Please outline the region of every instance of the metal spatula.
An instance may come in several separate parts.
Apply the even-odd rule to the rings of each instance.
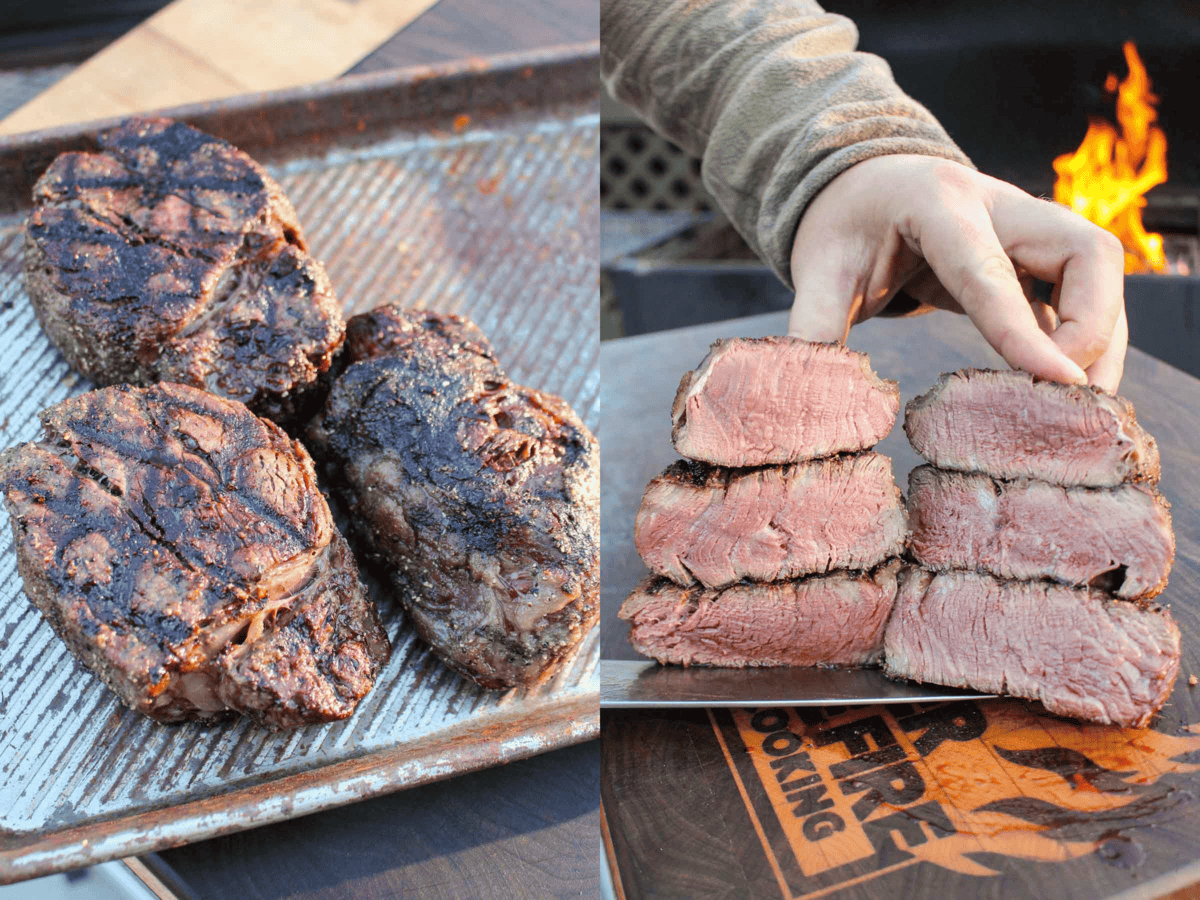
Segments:
[[[891,681],[877,669],[759,668],[733,669],[667,666],[645,661],[601,660],[601,708],[705,707],[782,705],[791,706],[867,705],[908,702],[931,702],[968,698],[985,698],[991,695],[932,685]]]

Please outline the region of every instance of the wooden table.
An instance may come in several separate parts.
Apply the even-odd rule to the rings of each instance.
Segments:
[[[1163,602],[1170,604],[1184,637],[1183,666],[1173,697],[1150,730],[1083,725],[1049,716],[1036,705],[1004,699],[943,705],[829,709],[815,715],[794,710],[604,712],[601,799],[607,849],[627,897],[1056,898],[1162,897],[1200,881],[1200,688],[1188,683],[1200,670],[1200,381],[1131,349],[1122,388],[1162,450],[1162,492],[1172,503],[1178,555]],[[682,372],[696,365],[716,337],[777,335],[786,331],[786,314],[773,314],[606,342],[601,351],[605,444],[603,458],[603,657],[636,659],[616,614],[621,601],[645,571],[632,546],[633,519],[645,484],[675,457],[670,442],[669,407]],[[902,402],[924,392],[942,371],[1000,363],[967,320],[944,312],[914,319],[869,322],[853,330],[849,345],[869,353],[877,372],[900,383]],[[878,448],[892,457],[899,485],[919,461],[898,427]],[[860,754],[892,754],[878,766]]]

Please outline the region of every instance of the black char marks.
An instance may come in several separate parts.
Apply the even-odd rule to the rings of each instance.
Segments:
[[[317,487],[311,460],[299,445],[240,405],[186,386],[165,384],[147,388],[113,387],[72,398],[42,413],[44,439],[10,449],[2,456],[4,488],[26,593],[73,652],[132,708],[162,721],[215,717],[236,710],[278,728],[345,718],[370,688],[390,648],[346,546]]]
[[[264,169],[236,148],[179,122],[134,119],[100,135],[101,153],[62,153],[34,186],[34,206],[26,226],[25,259],[27,285],[39,321],[73,367],[99,384],[169,381],[193,385],[246,403],[256,412],[283,422],[301,414],[342,342],[344,330],[339,304],[322,266],[308,254],[293,208]]]
[[[418,630],[452,668],[490,689],[538,683],[575,649],[597,618],[599,569],[598,450],[594,437],[562,399],[510,382],[498,368],[485,339],[475,326],[461,318],[392,306],[352,319],[348,326],[352,364],[334,385],[324,410],[307,430],[310,444],[344,494],[369,555],[386,565]]]

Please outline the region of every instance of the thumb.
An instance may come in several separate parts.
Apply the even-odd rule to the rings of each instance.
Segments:
[[[792,268],[796,289],[795,299],[790,313],[788,335],[815,342],[844,342],[862,299],[856,288],[856,279],[847,270],[839,253],[830,253],[824,258],[794,259]]]

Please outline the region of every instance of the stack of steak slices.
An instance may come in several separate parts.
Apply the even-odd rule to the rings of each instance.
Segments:
[[[885,638],[888,674],[1040,700],[1049,711],[1105,723],[1143,726],[1163,704],[1172,687],[1180,662],[1180,634],[1168,611],[1150,601],[1165,588],[1175,549],[1168,506],[1155,487],[1160,472],[1156,443],[1138,424],[1129,402],[1094,388],[1047,383],[1022,372],[966,370],[943,376],[931,391],[909,403],[904,424],[912,445],[932,464],[919,467],[910,475],[908,507],[912,532],[911,555],[921,565],[902,572],[896,607]]]
[[[637,551],[654,574],[640,583],[623,605],[620,616],[631,622],[630,641],[638,651],[666,663],[736,666],[805,665],[862,665],[877,661],[896,590],[896,578],[907,535],[904,506],[888,458],[869,450],[893,428],[899,405],[897,384],[877,378],[865,356],[840,346],[776,337],[717,341],[699,367],[683,377],[672,411],[674,446],[686,458],[670,466],[647,487],[634,529]]]

